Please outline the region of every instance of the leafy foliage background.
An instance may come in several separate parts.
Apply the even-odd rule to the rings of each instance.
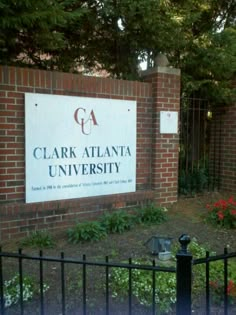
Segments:
[[[197,1],[191,0],[135,0],[43,0],[39,1],[31,0],[20,1],[8,0],[0,0],[1,17],[0,22],[0,64],[27,66],[43,69],[76,72],[95,73],[101,70],[105,70],[107,75],[118,78],[129,79],[140,79],[140,62],[146,60],[149,67],[154,66],[156,56],[160,53],[166,54],[169,60],[170,65],[181,69],[182,75],[182,94],[186,96],[200,95],[211,99],[219,103],[230,101],[236,91],[232,88],[231,83],[236,71],[236,5],[234,0],[201,0]]]

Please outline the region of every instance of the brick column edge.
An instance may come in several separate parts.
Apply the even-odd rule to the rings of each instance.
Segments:
[[[173,134],[160,134],[160,111],[172,111],[178,113],[178,124],[179,126],[180,106],[180,83],[181,77],[179,69],[158,66],[147,70],[142,73],[144,81],[146,81],[152,84],[153,110],[153,127],[152,156],[152,188],[155,193],[155,203],[164,205],[171,204],[177,201],[178,197],[178,172],[179,150],[179,133]]]

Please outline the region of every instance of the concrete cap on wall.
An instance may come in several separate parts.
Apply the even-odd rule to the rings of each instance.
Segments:
[[[141,72],[141,75],[144,77],[152,74],[159,73],[163,73],[176,75],[180,75],[180,69],[174,68],[170,66],[168,59],[165,54],[159,53],[155,58],[154,63],[154,67],[148,69]]]

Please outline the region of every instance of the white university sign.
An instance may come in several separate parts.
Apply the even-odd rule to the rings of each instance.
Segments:
[[[135,192],[136,186],[136,102],[132,101],[79,97],[26,93],[25,98],[26,178],[26,203],[86,197],[131,192]]]

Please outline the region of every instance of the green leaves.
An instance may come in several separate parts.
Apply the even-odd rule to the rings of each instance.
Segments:
[[[5,63],[7,64],[21,61],[25,63],[40,63],[40,59],[44,57],[39,54],[44,54],[49,52],[56,47],[61,47],[61,41],[63,34],[58,31],[55,33],[57,26],[65,23],[65,14],[60,5],[57,1],[53,1],[43,0],[38,2],[27,0],[29,1],[9,1],[1,0],[1,4],[3,8],[1,12],[0,27],[0,36],[2,40],[0,44],[0,63]]]
[[[15,274],[10,280],[4,281],[3,285],[4,297],[4,304],[5,308],[9,307],[18,303],[19,303],[20,299],[20,281],[19,274]],[[28,276],[24,276],[22,280],[22,290],[23,288],[22,297],[24,302],[28,301],[33,298],[34,295],[38,294],[40,290],[39,286],[33,278]],[[44,293],[49,289],[48,285],[44,283],[43,287],[43,291]]]
[[[165,313],[169,313],[172,309],[172,307],[176,301],[176,278],[175,274],[167,272],[156,272],[155,274],[156,282],[158,285],[155,296],[155,301],[159,310],[161,314]],[[152,306],[152,294],[153,278],[152,273],[153,272],[139,269],[132,269],[132,282],[133,294],[141,305],[148,306]],[[128,295],[129,275],[128,270],[121,268],[113,268],[110,276],[111,280],[112,294],[114,298],[118,298],[120,299],[125,297]],[[143,260],[136,260],[132,263],[139,265],[146,265],[150,264],[150,262]]]
[[[155,301],[157,305],[158,314],[168,314],[172,313],[174,305],[176,301],[176,275],[172,273],[156,271],[155,276],[156,284]],[[151,271],[132,268],[132,293],[139,303],[146,306],[152,306],[152,292],[153,279]],[[220,261],[211,261],[209,266],[210,276],[209,283],[210,285],[210,296],[212,305],[223,305],[224,297],[224,262]],[[111,280],[110,280],[113,298],[120,299],[128,298],[129,278],[129,271],[124,268],[112,268],[110,275]],[[205,294],[206,270],[205,264],[193,265],[193,288],[192,303],[194,308],[198,308]],[[229,302],[235,305],[236,301],[236,265],[234,260],[228,262],[228,278],[227,293]],[[202,258],[206,257],[206,252],[207,248],[193,239],[188,247],[189,252],[192,254],[194,259]],[[172,247],[172,255],[173,259],[171,263],[175,267],[175,256],[179,249],[179,244],[176,243],[174,247]],[[132,263],[136,265],[147,265],[151,262],[144,259],[135,259]],[[216,254],[211,251],[210,255],[214,256]]]
[[[67,234],[69,242],[76,244],[82,241],[98,241],[106,236],[111,233],[123,233],[128,230],[129,230],[136,224],[142,223],[147,224],[159,224],[167,219],[166,213],[167,209],[163,207],[157,207],[153,205],[149,205],[134,211],[133,213],[129,213],[125,210],[115,211],[111,213],[106,213],[101,217],[100,221],[87,221],[76,224],[75,226],[67,230]]]
[[[68,0],[44,0],[40,1],[28,0],[24,1],[0,0],[1,15],[0,24],[0,64],[28,65],[43,69],[69,71],[87,71],[106,70],[112,77],[127,79],[139,79],[139,64],[141,60],[147,59],[150,66],[154,65],[155,58],[159,52],[167,55],[171,65],[181,69],[182,77],[182,91],[183,95],[190,97],[194,94],[202,98],[206,97],[215,103],[230,102],[233,96],[232,90],[230,85],[236,69],[236,41],[235,16],[236,6],[233,0],[228,1],[202,0],[197,1],[189,0],[184,1],[132,0],[115,1],[111,0],[96,1]]]
[[[108,233],[122,233],[125,231],[130,229],[134,223],[135,219],[135,218],[133,215],[129,214],[125,211],[116,211],[118,212],[104,214],[102,218],[101,219],[101,225],[105,228]]]
[[[101,226],[100,222],[94,221],[90,221],[92,222],[84,222],[76,224],[76,226],[67,230],[67,234],[69,242],[76,244],[82,241],[98,241],[105,237],[106,237],[107,234],[105,228]]]
[[[138,210],[137,211],[137,216],[139,217],[139,221],[142,223],[151,224],[159,224],[166,221],[167,219],[167,212],[168,210],[164,207],[158,207],[152,204]]]
[[[51,1],[47,0],[37,1],[30,0],[24,1],[12,1],[0,0],[0,6],[2,7],[0,23],[0,64],[28,64],[40,68],[47,69],[60,68],[60,62],[57,57],[64,54],[64,49],[68,48],[68,40],[65,32],[68,26],[80,17],[86,10],[83,8],[75,8],[71,10],[68,3],[56,0]],[[70,60],[70,63],[74,64],[74,60]]]
[[[208,172],[208,170],[204,165],[202,166],[198,166],[200,167],[194,166],[192,170],[190,169],[187,171],[183,169],[180,171],[178,180],[179,188],[179,193],[185,195],[195,195],[196,193],[200,193],[208,189],[210,184],[210,180]]]
[[[21,244],[21,246],[25,247],[29,246],[30,247],[42,249],[45,248],[52,248],[55,246],[55,242],[50,234],[45,230],[39,230],[34,232],[33,232],[28,236],[23,239],[20,244]]]
[[[17,304],[20,300],[20,290],[19,279],[19,275],[15,275],[14,277],[9,280],[4,282],[4,301],[5,307],[9,307],[12,305]],[[22,282],[23,292],[23,301],[27,301],[33,298],[33,282],[31,278],[29,277],[24,277]]]

